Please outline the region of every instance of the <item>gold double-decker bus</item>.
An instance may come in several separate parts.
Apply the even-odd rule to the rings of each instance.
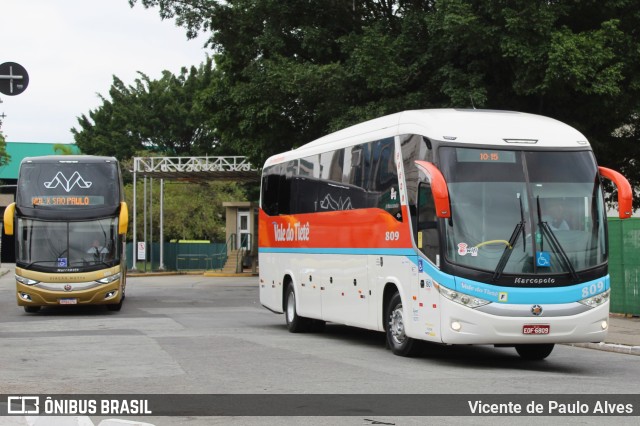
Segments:
[[[109,310],[119,311],[125,298],[126,274],[125,238],[128,225],[128,210],[125,202],[121,172],[117,159],[110,157],[82,156],[27,157],[21,162],[16,194],[16,201],[5,209],[4,228],[6,234],[15,236],[16,266],[15,270],[17,303],[29,313],[36,313],[44,306],[104,304]]]

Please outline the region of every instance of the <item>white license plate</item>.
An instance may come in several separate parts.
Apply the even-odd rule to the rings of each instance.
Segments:
[[[532,325],[524,325],[523,328],[523,334],[528,335],[545,335],[550,333],[550,325],[546,324],[534,324]]]
[[[59,304],[64,305],[71,305],[79,303],[77,298],[62,298],[64,299],[59,299]]]

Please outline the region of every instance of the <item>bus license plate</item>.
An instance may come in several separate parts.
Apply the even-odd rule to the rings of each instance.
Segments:
[[[544,325],[538,324],[534,324],[532,325],[524,325],[523,328],[523,334],[528,335],[545,335],[550,333],[550,325],[546,324]]]
[[[68,305],[77,304],[78,300],[77,298],[62,298],[64,299],[59,299],[59,304],[64,305]]]

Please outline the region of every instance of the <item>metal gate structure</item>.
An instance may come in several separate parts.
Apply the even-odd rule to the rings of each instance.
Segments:
[[[632,315],[636,316],[640,315],[640,218],[633,218],[622,220],[615,218],[608,218],[609,232],[609,273],[611,277],[611,304],[610,311],[615,313]]]
[[[137,221],[136,188],[137,179],[140,175],[144,180],[144,239],[147,240],[147,196],[146,185],[147,179],[160,179],[160,241],[163,241],[163,195],[164,180],[179,180],[189,182],[218,181],[249,182],[259,182],[260,178],[259,170],[252,166],[246,157],[238,156],[230,156],[226,157],[133,157],[133,219],[132,223],[133,239],[133,247],[137,247]],[[164,244],[159,244],[159,269],[164,271]],[[136,262],[132,262],[132,269],[136,271]],[[153,247],[153,241],[148,241],[149,246]]]

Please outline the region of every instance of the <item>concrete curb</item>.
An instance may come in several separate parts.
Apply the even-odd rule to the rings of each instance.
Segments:
[[[626,354],[640,356],[640,346],[631,346],[619,344],[600,342],[602,343],[579,343],[568,344],[566,345],[571,346],[599,350],[604,351],[613,352]]]
[[[226,273],[210,271],[170,271],[162,272],[158,271],[154,272],[134,272],[128,271],[127,274],[128,277],[151,277],[164,276],[187,275],[201,275],[207,277],[252,277],[259,275],[256,273]]]
[[[258,276],[258,274],[256,273],[232,273],[212,272],[204,272],[203,276],[208,277],[251,277]]]
[[[128,277],[142,277],[163,276],[184,275],[188,275],[185,273],[180,273],[176,271],[156,272],[134,272],[128,271],[127,274]]]

